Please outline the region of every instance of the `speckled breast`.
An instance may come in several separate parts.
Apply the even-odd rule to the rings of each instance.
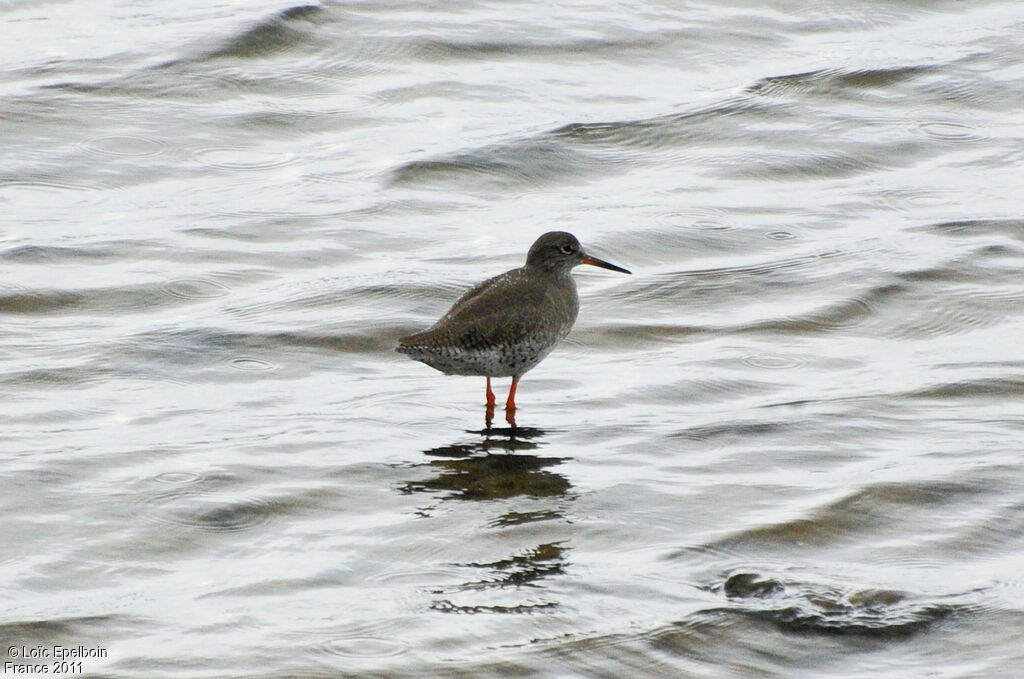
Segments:
[[[487,348],[468,349],[456,346],[432,347],[404,347],[399,350],[411,357],[447,374],[499,377],[520,376],[534,367],[550,353],[560,338],[550,342],[532,341],[523,341]]]

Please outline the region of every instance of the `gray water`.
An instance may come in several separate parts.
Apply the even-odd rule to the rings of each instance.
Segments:
[[[583,3],[474,2],[178,3],[75,0],[0,5],[0,383],[0,627],[6,676],[31,670],[95,677],[1021,677],[1024,657],[1024,6],[1017,2],[774,1]],[[393,351],[397,338],[431,324],[468,285],[517,265],[542,231],[572,230],[592,253],[633,270],[633,277],[578,268],[581,316],[571,336],[520,383],[516,427],[484,427],[483,378],[446,377]],[[53,664],[58,647],[80,649],[71,666]]]

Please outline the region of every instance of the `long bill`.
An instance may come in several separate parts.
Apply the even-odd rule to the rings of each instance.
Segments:
[[[595,257],[585,254],[583,254],[581,259],[582,263],[602,268],[627,274],[631,274],[631,271]]]

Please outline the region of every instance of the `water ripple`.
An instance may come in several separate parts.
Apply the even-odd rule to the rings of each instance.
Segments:
[[[109,187],[94,181],[70,181],[67,176],[53,177],[42,175],[34,177],[23,173],[17,178],[0,178],[0,187],[3,191],[4,210],[12,214],[21,215],[21,222],[32,221],[31,215],[41,202],[50,205],[67,200],[78,204],[97,205],[108,199],[106,191]],[[45,218],[48,222],[53,217],[48,213]]]
[[[340,637],[324,640],[314,644],[311,649],[314,652],[345,658],[381,658],[397,656],[410,650],[409,644],[397,638],[389,638],[374,636],[352,636],[348,637]]]
[[[933,71],[934,67],[921,65],[878,69],[849,70],[841,69],[825,69],[787,75],[766,77],[749,86],[746,92],[763,96],[776,96],[798,94],[811,94],[822,95],[832,100],[836,97],[846,98],[851,97],[862,98],[868,95],[877,95],[899,84],[916,79]]]
[[[182,471],[170,471],[160,473],[151,478],[155,481],[175,485],[194,484],[202,481],[203,475],[196,472]]]
[[[47,86],[48,88],[76,94],[101,96],[117,101],[125,99],[168,101],[203,101],[220,103],[233,100],[247,92],[248,88],[244,81],[236,76],[222,73],[193,71],[186,62],[169,62],[162,65],[96,82],[68,82]]]
[[[525,140],[515,143],[497,145],[436,158],[407,162],[392,171],[390,180],[393,185],[445,185],[472,181],[473,185],[494,188],[534,187],[608,171],[615,163],[604,157],[549,140]]]
[[[766,321],[756,329],[760,330],[769,327],[785,332],[796,333],[811,333],[851,328],[864,323],[875,314],[875,307],[872,299],[859,297],[839,299],[821,304],[815,310],[798,315],[786,316],[779,320]]]
[[[149,244],[143,241],[122,241],[69,246],[29,244],[15,246],[0,252],[0,261],[42,263],[53,264],[73,262],[79,263],[88,262],[107,262],[136,255]]]
[[[642,119],[587,123],[573,123],[550,131],[543,136],[568,141],[587,147],[613,149],[619,151],[666,151],[688,153],[695,145],[745,140],[749,141],[751,130],[743,123],[786,118],[790,113],[786,106],[774,103],[753,100],[746,98],[732,98],[710,105],[683,112]]]
[[[654,220],[659,224],[674,230],[677,227],[689,228],[699,232],[731,231],[736,229],[735,225],[731,222],[726,211],[722,209],[711,207],[688,207],[658,214]],[[649,237],[660,238],[670,241],[676,240],[676,236],[670,232],[666,233],[658,231],[653,234],[641,234]],[[701,237],[706,237],[706,233],[700,233]]]
[[[1003,218],[1001,219],[972,219],[935,223],[917,227],[916,230],[951,237],[963,237],[1004,236],[1024,241],[1024,218]]]
[[[237,357],[229,360],[229,366],[237,370],[252,372],[257,372],[273,370],[277,367],[274,363],[257,358],[247,357]]]
[[[281,167],[295,162],[298,158],[297,154],[290,152],[274,152],[252,147],[236,146],[213,146],[196,149],[193,153],[193,157],[199,162],[212,168],[231,170],[261,170]]]
[[[239,35],[232,37],[223,45],[204,54],[205,59],[231,58],[246,59],[265,58],[294,48],[304,42],[315,27],[316,21],[324,14],[324,8],[316,5],[300,5],[283,10],[247,29]]]
[[[321,627],[311,630],[296,630],[292,628],[282,636],[293,647],[308,648],[314,655],[346,659],[350,662],[356,659],[388,658],[407,653],[411,647],[405,640],[405,631],[401,623],[394,620],[380,619],[371,623],[360,623]],[[326,676],[338,676],[334,673]]]
[[[961,381],[936,384],[928,387],[903,394],[904,398],[939,399],[943,400],[954,399],[961,401],[968,398],[1014,398],[1024,396],[1024,379],[1011,377],[1004,378],[978,378]]]
[[[685,300],[687,304],[707,304],[717,300],[737,298],[742,299],[772,286],[792,287],[796,282],[809,284],[830,274],[825,265],[828,260],[848,257],[849,253],[837,251],[819,251],[755,262],[650,274],[631,286],[622,286],[608,294],[614,299],[627,299],[632,302],[647,301],[656,302],[668,299]]]
[[[795,546],[807,547],[827,545],[854,540],[858,533],[879,529],[896,521],[906,520],[909,511],[947,504],[956,496],[974,496],[984,492],[982,488],[969,484],[935,481],[911,483],[877,483],[860,488],[840,499],[822,506],[809,515],[767,525],[748,528],[722,540],[721,543],[734,548],[741,546],[751,549],[757,544],[767,549],[782,549]]]
[[[983,141],[986,137],[970,126],[962,123],[951,121],[928,121],[919,124],[917,128],[920,132],[930,138],[949,143],[965,143]]]
[[[488,187],[538,186],[556,181],[573,181],[617,171],[628,164],[639,162],[646,152],[665,151],[675,154],[690,154],[694,144],[713,141],[719,143],[735,128],[734,137],[746,139],[748,134],[739,123],[738,117],[763,115],[770,106],[754,102],[729,100],[706,108],[643,120],[621,121],[602,123],[574,123],[533,136],[442,156],[407,162],[394,169],[389,176],[394,185],[435,184],[450,184],[466,179],[485,182]]]
[[[165,282],[161,287],[164,292],[171,296],[182,299],[197,300],[211,299],[225,296],[230,294],[230,288],[214,280],[199,278],[192,278],[188,279],[177,279]]]
[[[163,153],[167,145],[161,141],[145,137],[128,135],[107,135],[93,138],[83,142],[83,147],[89,151],[100,155],[118,157],[134,157],[138,158],[152,156]]]
[[[150,284],[89,289],[84,291],[41,289],[27,290],[11,294],[0,294],[0,313],[23,314],[78,313],[89,313],[99,311],[106,313],[121,311],[129,313],[150,310],[167,301],[162,286]]]
[[[220,496],[212,489],[208,488],[210,479],[200,477],[193,479],[182,477],[175,489],[148,494],[138,501],[138,511],[143,518],[154,522],[212,532],[233,532],[247,530],[266,523],[282,510],[281,505],[267,498],[254,495],[231,497]],[[168,484],[166,477],[157,481]]]
[[[793,356],[786,356],[774,354],[759,354],[745,357],[742,362],[752,367],[773,370],[780,370],[791,369],[801,367],[806,364],[806,360]]]

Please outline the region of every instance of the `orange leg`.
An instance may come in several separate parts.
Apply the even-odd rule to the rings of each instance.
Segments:
[[[515,400],[515,396],[518,383],[518,378],[514,377],[512,381],[508,397],[506,403],[506,410],[510,410],[514,411],[516,409]]]
[[[492,391],[490,378],[489,375],[486,379],[486,400],[487,406],[493,408],[496,402],[495,394]]]

